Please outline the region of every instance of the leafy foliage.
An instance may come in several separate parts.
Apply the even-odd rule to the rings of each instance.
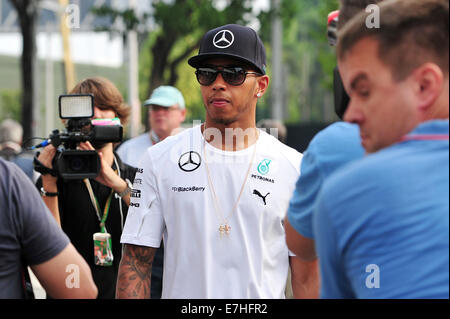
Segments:
[[[256,18],[253,13],[253,7],[258,0],[179,0],[167,1],[157,0],[152,2],[152,16],[144,15],[138,17],[128,10],[117,11],[104,6],[95,10],[98,15],[109,16],[112,20],[121,19],[127,30],[132,29],[139,30],[139,26],[152,24],[152,29],[142,37],[146,38],[141,47],[139,64],[140,94],[141,100],[145,100],[158,85],[172,85],[178,87],[185,97],[188,111],[187,121],[204,118],[204,110],[199,88],[193,70],[187,63],[188,58],[195,55],[201,39],[206,31],[224,24],[233,23],[248,25],[251,21],[258,20],[260,24],[259,34],[264,42],[268,53],[268,69],[270,75],[271,45],[271,28],[273,15],[279,15],[283,23],[283,36],[285,87],[285,100],[288,122],[308,121],[313,120],[320,121],[328,116],[332,107],[332,70],[335,65],[334,50],[328,46],[326,34],[328,12],[338,9],[338,0],[321,1],[309,0],[296,1],[282,0],[279,12],[272,10],[260,12]],[[270,116],[270,95],[260,101],[257,111],[257,119]]]
[[[339,6],[338,0],[321,1],[309,0],[295,1],[283,0],[281,7],[281,13],[283,24],[283,56],[285,80],[285,102],[287,110],[287,122],[292,123],[303,121],[327,122],[333,120],[334,114],[332,102],[333,69],[336,64],[334,49],[328,45],[327,36],[327,17],[330,12],[336,10]],[[261,24],[266,28],[270,25],[269,21]],[[261,21],[265,21],[271,17],[263,16]],[[267,31],[262,34],[271,33]]]
[[[21,90],[2,90],[0,93],[0,122],[6,119],[13,119],[19,122],[21,121]]]

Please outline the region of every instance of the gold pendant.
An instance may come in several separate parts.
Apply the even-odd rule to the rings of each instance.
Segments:
[[[230,226],[227,224],[224,225],[220,225],[219,230],[221,236],[226,235],[224,234],[229,235],[229,234],[231,230],[231,226]]]

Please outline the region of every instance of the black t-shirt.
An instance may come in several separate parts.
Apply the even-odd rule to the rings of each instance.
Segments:
[[[57,185],[59,194],[58,198],[61,223],[61,227],[68,236],[75,247],[84,258],[91,268],[94,280],[98,288],[98,299],[111,299],[115,298],[115,290],[119,265],[122,251],[120,241],[123,226],[128,210],[128,206],[113,193],[109,211],[105,226],[107,231],[112,236],[113,262],[113,266],[107,267],[95,265],[94,256],[93,234],[100,231],[100,223],[94,207],[90,198],[88,190],[83,180],[68,180],[58,179]],[[104,208],[111,191],[111,189],[98,182],[93,179],[89,179],[94,194],[98,201],[100,206],[100,217],[103,216]],[[120,175],[122,179],[127,179],[133,182],[136,171],[134,167],[127,165],[122,162],[117,154],[115,155],[120,168]],[[40,178],[36,184],[40,188],[42,183]],[[120,202],[122,205],[122,215],[121,217]],[[115,164],[113,164],[113,169],[116,169]]]

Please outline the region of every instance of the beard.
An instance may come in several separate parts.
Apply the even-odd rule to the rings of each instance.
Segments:
[[[237,119],[237,118],[226,119],[224,118],[212,118],[213,122],[220,125],[229,126],[238,120]]]

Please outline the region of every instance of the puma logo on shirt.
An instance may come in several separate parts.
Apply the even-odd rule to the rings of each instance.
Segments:
[[[264,205],[268,205],[266,203],[266,200],[267,196],[271,193],[267,193],[264,197],[258,190],[255,189],[253,192],[253,194],[258,196],[261,197],[264,203]]]

